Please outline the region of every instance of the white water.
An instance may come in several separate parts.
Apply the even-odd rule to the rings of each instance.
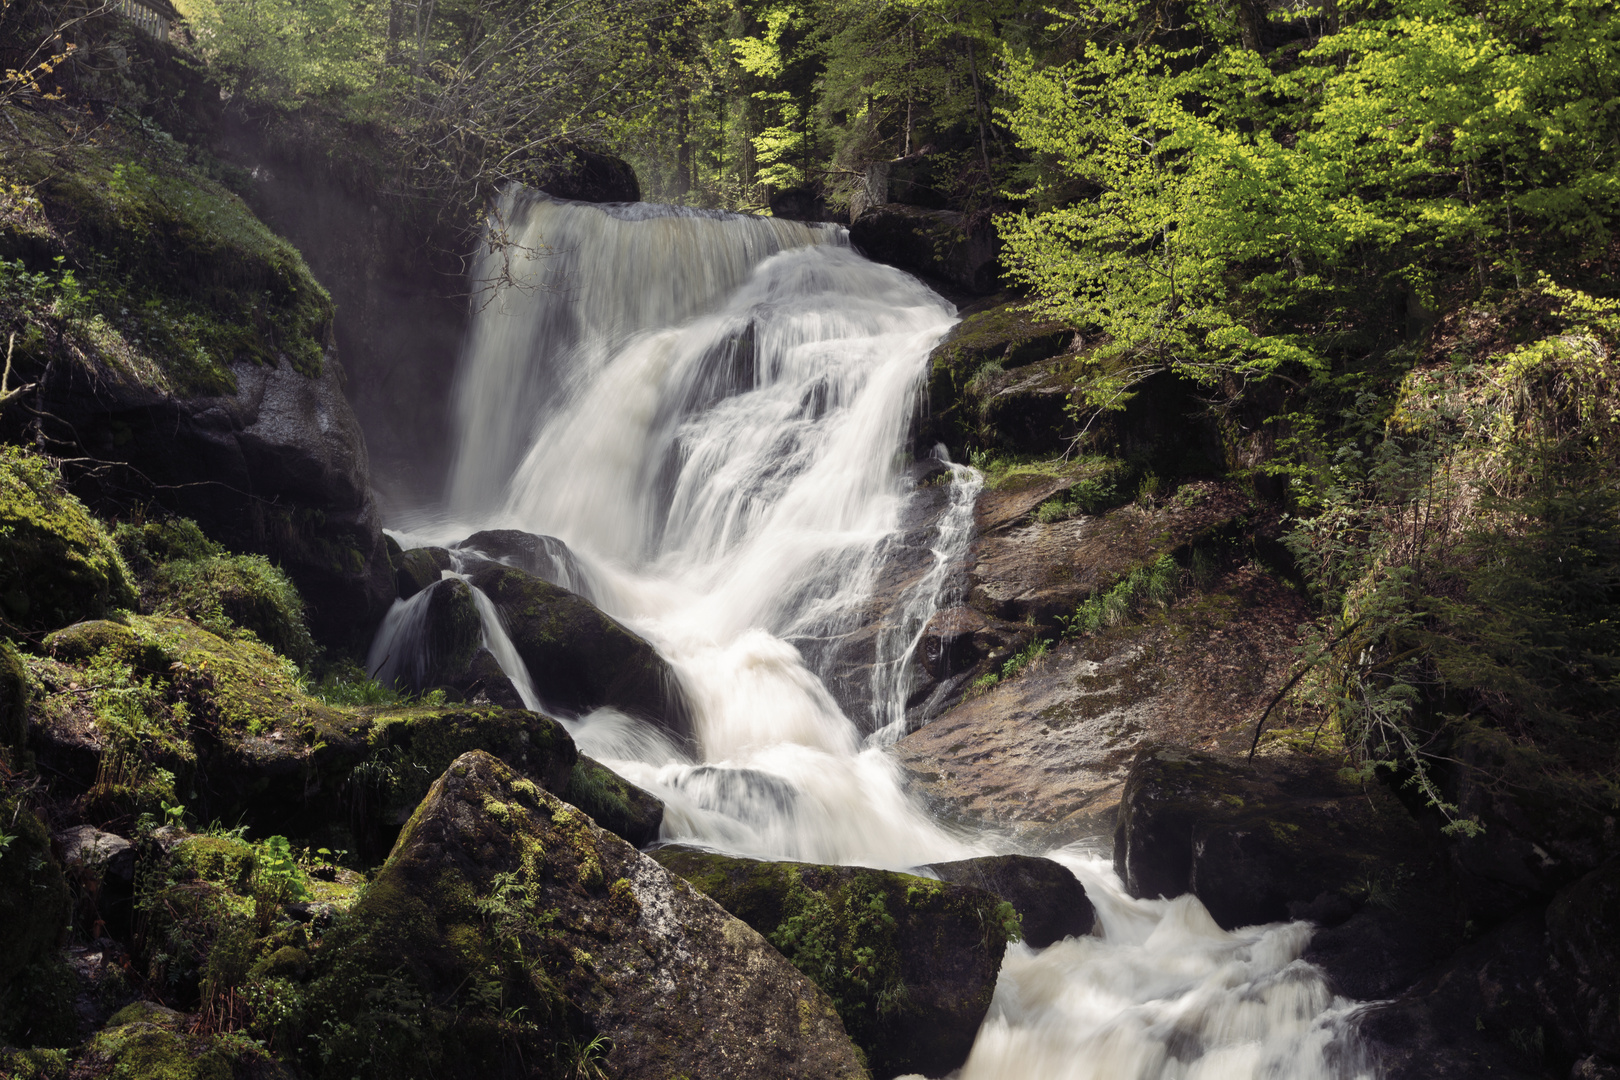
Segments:
[[[405,523],[407,542],[453,542],[480,528],[513,527],[562,539],[579,561],[587,596],[653,643],[677,674],[692,708],[697,760],[652,726],[608,709],[565,721],[582,749],[666,800],[664,838],[755,856],[902,868],[1007,849],[1000,837],[947,830],[907,797],[887,746],[904,734],[911,656],[971,538],[978,473],[952,465],[949,503],[936,532],[933,565],[891,610],[869,674],[873,703],[864,727],[844,714],[801,648],[854,629],[909,495],[900,473],[909,414],[929,350],[955,319],[951,306],[910,277],[857,257],[836,228],[646,207],[608,208],[509,197],[499,211],[522,250],[512,267],[549,288],[501,290],[476,317],[457,388],[460,442],[449,514]],[[1058,943],[1039,953],[1014,946],[964,1077],[1278,1077],[1333,1080],[1357,1075],[1325,1055],[1344,1004],[1331,1000],[1314,970],[1294,961],[1309,931],[1301,925],[1223,934],[1194,901],[1131,901],[1104,868],[1062,852],[1102,911],[1101,936]],[[500,638],[498,614],[486,611],[486,643]],[[490,255],[480,273],[493,277],[502,257]]]

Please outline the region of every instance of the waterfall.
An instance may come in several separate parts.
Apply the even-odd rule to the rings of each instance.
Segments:
[[[869,676],[871,703],[862,717],[847,716],[827,687],[826,647],[869,620],[875,581],[913,492],[905,477],[905,435],[930,350],[956,320],[952,306],[911,277],[857,256],[839,228],[653,206],[587,206],[514,191],[499,203],[479,277],[487,282],[459,370],[454,486],[443,515],[400,524],[413,541],[452,543],[481,528],[515,528],[560,539],[577,562],[581,591],[656,647],[680,680],[692,708],[695,757],[642,722],[608,709],[566,721],[580,747],[665,800],[664,838],[759,857],[904,868],[1009,849],[1004,838],[945,827],[907,796],[887,746],[904,734],[912,657],[967,551],[981,476],[967,466],[947,465],[948,494],[930,539],[931,561],[884,615]],[[966,1076],[1350,1077],[1349,1067],[1323,1065],[1345,1003],[1328,993],[1318,973],[1295,960],[1309,933],[1305,924],[1226,935],[1194,901],[1130,901],[1106,869],[1060,852],[1104,908],[1102,936],[1034,951],[1013,948]],[[1102,1073],[1073,1055],[1116,1063]]]

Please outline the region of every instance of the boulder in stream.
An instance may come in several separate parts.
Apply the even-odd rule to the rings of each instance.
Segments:
[[[452,560],[447,549],[436,547],[423,547],[403,551],[397,559],[396,592],[399,599],[408,599],[440,580],[444,571],[452,569]]]
[[[1043,948],[1062,938],[1089,934],[1094,927],[1096,916],[1093,906],[1079,882],[1067,868],[1049,859],[1024,855],[1000,855],[933,864],[926,867],[944,881],[973,886],[1011,904],[1019,916],[1023,940],[1033,948]]]
[[[524,663],[545,706],[580,715],[605,705],[652,722],[684,740],[691,735],[687,706],[674,673],[651,645],[576,593],[550,583],[522,569],[496,562],[468,559],[465,570],[468,580],[490,598],[504,618],[511,641]]]
[[[479,531],[454,546],[457,550],[470,554],[476,553],[521,569],[552,584],[574,591],[580,591],[584,583],[584,573],[577,559],[565,543],[557,538],[513,529]]]
[[[673,846],[653,851],[652,856],[762,934],[834,998],[849,1034],[863,1049],[876,1074],[883,1076],[914,1072],[936,1077],[960,1066],[967,1057],[990,1002],[1007,941],[1016,938],[1017,917],[1010,904],[977,888],[870,868],[758,861]]]
[[[620,1078],[746,1080],[764,1076],[826,1080],[868,1075],[827,996],[779,956],[762,937],[647,857],[480,750],[458,757],[434,784],[366,893],[325,937],[308,997],[317,1014],[331,1018],[321,1048],[334,1074],[459,1080],[590,1069]]]

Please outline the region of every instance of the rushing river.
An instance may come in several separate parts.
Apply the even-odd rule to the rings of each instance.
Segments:
[[[954,307],[911,277],[856,255],[841,228],[644,205],[593,207],[513,192],[499,208],[512,245],[487,255],[477,277],[511,282],[483,296],[462,361],[455,404],[459,438],[448,507],[395,524],[407,543],[452,543],[481,528],[516,528],[561,539],[578,561],[573,587],[649,640],[673,667],[691,704],[696,747],[679,746],[649,724],[608,710],[566,720],[580,748],[666,800],[664,838],[752,856],[896,868],[1011,850],[1005,838],[944,827],[907,796],[887,747],[903,733],[910,656],[968,544],[979,475],[960,464],[948,467],[949,493],[933,534],[933,564],[894,600],[866,668],[869,693],[862,709],[842,708],[829,689],[831,642],[858,629],[912,493],[904,478],[906,433],[930,349],[955,321]],[[1369,1075],[1344,1032],[1349,1003],[1333,998],[1316,970],[1298,960],[1310,930],[1302,923],[1222,932],[1194,898],[1143,902],[1126,897],[1107,864],[1079,848],[1048,852],[1078,875],[1099,911],[1099,932],[1036,951],[1013,945],[963,1078],[1347,1078]],[[544,687],[532,686],[489,610],[485,637],[528,701],[543,703]]]

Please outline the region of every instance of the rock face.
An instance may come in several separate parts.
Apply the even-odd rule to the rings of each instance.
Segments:
[[[947,296],[982,296],[994,292],[999,285],[998,244],[990,218],[979,219],[955,211],[926,209],[898,203],[887,203],[866,209],[850,226],[850,242],[869,258],[914,273],[930,284],[943,287]]]
[[[964,1062],[990,1002],[1013,915],[1011,907],[977,888],[865,868],[764,862],[674,847],[657,850],[652,856],[762,934],[834,998],[848,1030],[880,1077],[915,1071],[937,1077]]]
[[[1331,925],[1344,921],[1379,889],[1434,888],[1442,876],[1441,861],[1421,828],[1401,804],[1380,785],[1345,782],[1337,776],[1338,762],[1263,758],[1251,763],[1178,748],[1149,747],[1138,754],[1126,784],[1115,834],[1115,868],[1132,896],[1170,898],[1193,891],[1224,929],[1306,916]]]
[[[561,148],[547,165],[540,169],[534,180],[535,186],[554,197],[589,202],[638,202],[641,197],[639,182],[632,165],[616,156],[571,143]]]
[[[595,827],[578,811],[522,780],[488,754],[475,751],[458,758],[434,784],[374,882],[323,946],[310,1000],[331,1015],[333,1036],[322,1041],[332,1065],[365,1076],[468,1078],[523,1076],[593,1063],[609,1076],[663,1080],[669,1076],[745,1080],[761,1077],[854,1078],[868,1075],[826,995],[786,963],[759,935],[627,844]],[[367,994],[381,984],[390,995]]]
[[[121,505],[148,499],[198,523],[209,537],[233,550],[263,554],[287,573],[309,603],[310,630],[323,644],[361,647],[395,594],[394,573],[371,490],[366,442],[344,395],[342,367],[329,355],[317,377],[304,374],[285,361],[277,365],[234,364],[235,394],[182,398],[122,378],[69,367],[49,373],[40,383],[53,444],[79,447],[92,458],[125,466],[79,478],[74,487],[94,502]]]
[[[946,881],[975,887],[1011,904],[1019,914],[1022,939],[1033,948],[1043,948],[1064,937],[1085,935],[1092,931],[1096,914],[1083,888],[1069,870],[1052,860],[1024,855],[1005,855],[984,857],[932,865],[927,868]]]
[[[580,596],[518,568],[485,560],[469,561],[465,569],[468,580],[486,594],[503,615],[510,637],[546,706],[578,714],[607,705],[655,723],[680,738],[691,737],[687,708],[674,674],[652,646]]]
[[[397,560],[396,595],[399,599],[408,599],[441,579],[443,571],[453,569],[449,552],[442,548],[429,547],[412,549],[401,553]]]
[[[555,538],[512,529],[481,531],[454,545],[459,551],[484,555],[490,558],[519,568],[554,585],[577,592],[583,591],[584,572],[574,555],[562,541]]]

